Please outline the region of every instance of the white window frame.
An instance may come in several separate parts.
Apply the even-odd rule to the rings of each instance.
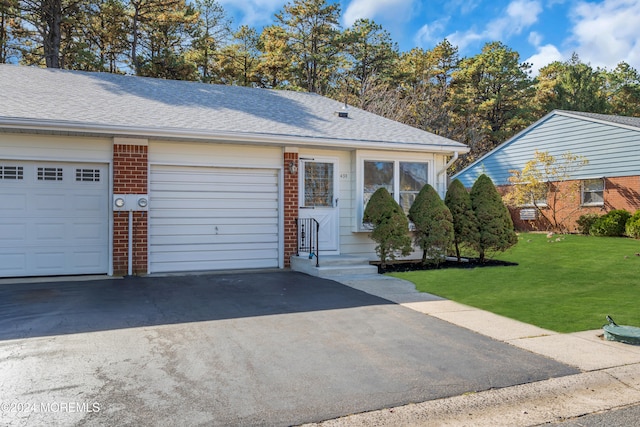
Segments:
[[[365,161],[376,162],[388,162],[393,163],[393,196],[396,202],[400,203],[400,163],[422,163],[427,164],[427,183],[431,185],[435,188],[435,160],[432,154],[421,155],[417,153],[395,153],[391,157],[389,153],[379,152],[359,152],[356,156],[356,169],[357,173],[356,188],[356,201],[355,232],[362,232],[370,231],[372,229],[362,222],[364,211],[364,165]]]
[[[606,186],[605,185],[605,178],[603,177],[601,178],[589,178],[581,180],[581,206],[604,206],[604,199]],[[602,185],[602,189],[597,191],[585,191],[585,183],[588,181],[600,181]],[[602,192],[602,201],[598,202],[585,202],[585,193],[598,193]]]

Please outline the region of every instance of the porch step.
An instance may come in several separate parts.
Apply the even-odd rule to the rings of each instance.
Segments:
[[[377,267],[369,264],[369,260],[365,257],[342,255],[332,256],[320,256],[320,266],[316,268],[316,258],[310,259],[304,256],[291,256],[291,269],[311,275],[319,277],[325,277],[368,274],[377,275]]]

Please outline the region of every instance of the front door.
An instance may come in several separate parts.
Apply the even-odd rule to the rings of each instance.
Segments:
[[[299,218],[314,218],[319,224],[318,248],[321,253],[328,254],[339,254],[339,218],[337,177],[338,169],[337,159],[306,159],[302,158],[300,162],[300,186],[301,192],[300,199]]]

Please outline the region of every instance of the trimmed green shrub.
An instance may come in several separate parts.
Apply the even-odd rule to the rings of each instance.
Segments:
[[[423,250],[422,263],[427,265],[427,263],[437,265],[445,259],[447,250],[453,241],[453,221],[451,213],[445,204],[432,186],[426,183],[418,194],[409,211],[409,219],[414,223],[415,227],[414,240],[415,244]]]
[[[511,247],[517,243],[517,236],[514,230],[513,223],[509,212],[491,179],[483,173],[475,182],[471,189],[470,196],[474,213],[476,215],[479,233],[479,239],[476,245],[480,260],[482,263],[485,259],[487,251],[496,251],[501,252]]]
[[[626,234],[630,237],[636,239],[640,239],[640,209],[634,213],[634,215],[629,218],[626,223]]]
[[[600,215],[593,213],[589,213],[580,216],[578,220],[576,220],[578,227],[579,232],[584,235],[589,235],[591,228],[593,224],[600,216]]]
[[[379,244],[376,247],[376,252],[380,259],[382,267],[385,267],[387,260],[394,260],[398,254],[405,256],[411,253],[412,249],[408,221],[407,217],[399,205],[385,188],[379,188],[371,197],[365,209],[363,217],[363,222],[372,224],[373,228],[370,237]]]
[[[457,258],[460,262],[460,245],[464,244],[473,247],[477,246],[479,235],[477,220],[472,208],[470,195],[462,183],[456,179],[450,185],[447,191],[444,202],[451,212],[452,216],[454,231],[454,244]]]
[[[627,210],[613,210],[599,218],[593,223],[590,229],[590,233],[595,236],[605,236],[612,237],[623,236],[625,232],[626,222],[632,216]]]

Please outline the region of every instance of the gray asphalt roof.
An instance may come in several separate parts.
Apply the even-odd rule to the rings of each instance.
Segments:
[[[312,93],[260,89],[126,76],[104,73],[93,73],[8,65],[0,65],[0,128],[13,121],[41,123],[50,123],[61,128],[70,124],[81,125],[88,130],[102,128],[121,129],[124,134],[127,129],[150,130],[175,134],[181,131],[203,135],[238,134],[248,138],[275,137],[323,139],[354,147],[368,143],[411,144],[422,149],[433,145],[466,153],[467,147],[461,143],[396,122],[354,107],[348,107],[348,118],[340,118],[335,113],[344,107],[342,103]]]
[[[640,118],[638,117],[621,116],[615,115],[609,115],[594,113],[558,110],[558,112],[567,114],[572,115],[581,116],[587,118],[618,124],[640,128]]]

